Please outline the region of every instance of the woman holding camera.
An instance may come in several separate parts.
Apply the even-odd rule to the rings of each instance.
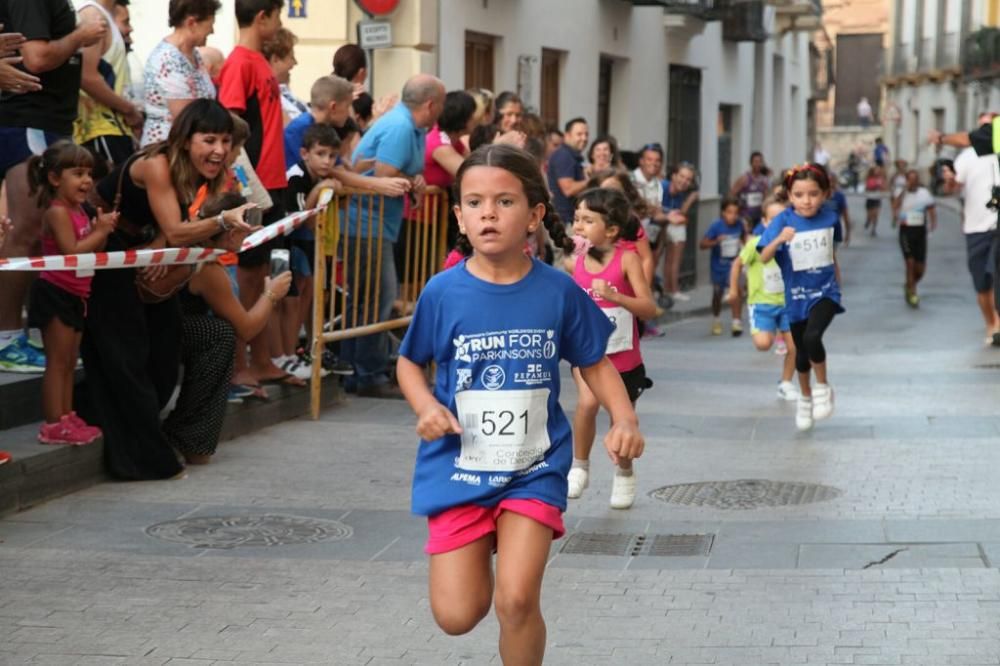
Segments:
[[[81,349],[87,380],[80,411],[84,418],[104,430],[106,464],[113,477],[132,480],[165,479],[181,475],[183,468],[161,425],[160,414],[176,387],[181,345],[181,312],[176,291],[192,273],[192,268],[153,267],[139,270],[126,268],[96,271]],[[249,230],[242,206],[210,218],[199,218],[190,212],[198,209],[199,190],[210,196],[221,191],[226,177],[225,162],[231,143],[233,122],[229,112],[214,100],[201,99],[191,102],[174,120],[167,141],[149,146],[112,171],[96,188],[103,208],[120,212],[118,227],[107,243],[107,251],[197,245],[225,229]]]

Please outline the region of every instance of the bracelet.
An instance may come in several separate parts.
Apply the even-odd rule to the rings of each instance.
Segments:
[[[226,231],[230,228],[226,225],[223,212],[220,212],[217,217],[216,221],[221,231]]]
[[[270,301],[273,305],[277,304],[279,299],[275,297],[274,293],[270,289],[266,289],[264,294]]]

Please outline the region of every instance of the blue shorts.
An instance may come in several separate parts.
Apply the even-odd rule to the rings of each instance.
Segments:
[[[762,332],[774,333],[779,331],[787,333],[790,329],[790,324],[788,316],[784,307],[780,306],[764,304],[749,304],[748,307],[751,330],[751,334]]]
[[[313,275],[313,254],[315,250],[315,242],[310,240],[293,240],[290,245],[290,268],[294,276],[309,277]]]
[[[717,287],[728,288],[730,284],[731,267],[732,263],[730,262],[724,265],[714,265],[710,266],[711,280],[713,286]]]
[[[7,171],[19,164],[26,161],[33,155],[40,155],[50,146],[59,140],[72,138],[38,129],[19,127],[0,127],[0,181],[6,176]]]

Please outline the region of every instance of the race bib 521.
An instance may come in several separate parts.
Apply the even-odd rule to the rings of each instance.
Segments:
[[[462,426],[461,451],[457,466],[462,469],[474,471],[521,471],[540,461],[551,446],[547,428],[549,388],[525,390],[473,390],[461,391],[456,394],[456,405],[459,421]]]

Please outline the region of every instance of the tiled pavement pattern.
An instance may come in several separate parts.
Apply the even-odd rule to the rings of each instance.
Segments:
[[[842,254],[848,311],[828,333],[832,382],[837,392],[837,414],[807,435],[794,432],[791,406],[773,398],[778,358],[753,352],[747,340],[711,339],[704,318],[674,324],[665,338],[645,344],[646,364],[657,385],[638,404],[649,448],[637,466],[641,496],[632,511],[607,509],[610,466],[596,448],[592,487],[566,514],[571,533],[638,535],[711,534],[715,539],[708,556],[678,557],[567,554],[555,543],[543,600],[550,633],[546,664],[1000,664],[1000,485],[995,480],[1000,461],[997,369],[975,367],[1000,362],[1000,350],[984,349],[954,213],[943,213],[943,229],[933,237],[922,308],[913,312],[903,304],[898,251],[887,224],[876,241],[861,237]],[[427,605],[422,521],[407,514],[414,445],[412,418],[401,403],[354,400],[314,423],[304,419],[226,443],[214,463],[177,482],[101,485],[0,521],[0,664],[496,664],[497,626],[492,617],[468,637],[448,638],[434,627]],[[668,484],[752,479],[823,484],[841,491],[834,499],[796,506],[729,511],[663,503],[648,494]],[[146,529],[169,521],[221,516],[292,516],[335,531],[325,536],[302,528],[292,536],[330,540],[290,545],[209,548],[155,538]]]

